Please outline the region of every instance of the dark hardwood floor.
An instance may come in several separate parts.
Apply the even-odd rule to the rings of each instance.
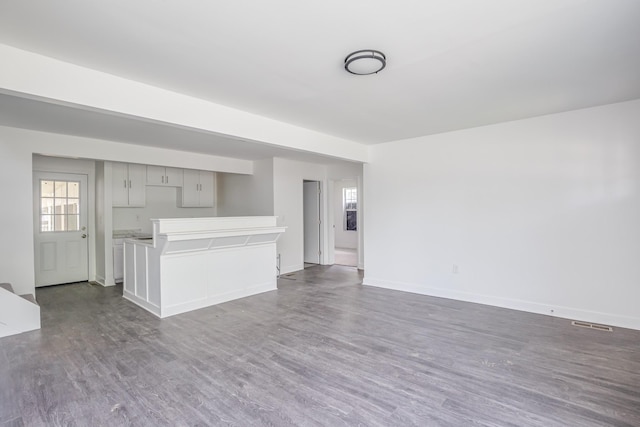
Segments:
[[[640,426],[640,332],[616,328],[611,333],[574,327],[566,320],[485,306],[361,286],[361,278],[354,268],[316,266],[280,279],[279,290],[161,320],[121,298],[122,287],[108,288],[83,283],[38,289],[37,298],[42,307],[42,330],[0,339],[0,426],[162,426],[230,425],[371,426]]]

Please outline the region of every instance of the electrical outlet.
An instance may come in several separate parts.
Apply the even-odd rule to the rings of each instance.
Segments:
[[[453,274],[458,274],[459,272],[459,266],[457,264],[453,264],[452,271]]]

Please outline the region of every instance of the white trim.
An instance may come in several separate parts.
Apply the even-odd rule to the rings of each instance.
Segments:
[[[633,329],[640,330],[640,317],[633,317],[621,316],[614,314],[562,306],[557,306],[529,301],[477,294],[427,286],[418,284],[389,281],[366,277],[363,280],[363,285],[419,294],[493,306],[556,317]]]
[[[221,295],[214,295],[183,303],[165,307],[163,309],[125,290],[123,292],[123,297],[133,303],[160,318],[164,318],[198,309],[204,308],[218,304],[266,292],[278,290],[275,281],[250,287],[246,289],[229,292]]]
[[[304,270],[304,263],[302,264],[295,264],[287,266],[281,266],[280,276],[281,275],[286,274],[298,271]]]
[[[243,289],[227,292],[223,294],[212,295],[207,297],[191,301],[184,303],[166,306],[161,309],[161,314],[159,317],[163,318],[203,308],[262,293],[277,290],[276,280],[274,281],[253,286]]]
[[[123,290],[123,298],[124,298],[158,317],[161,317],[161,309],[156,305],[144,300],[144,299],[138,297],[132,293],[126,290]]]

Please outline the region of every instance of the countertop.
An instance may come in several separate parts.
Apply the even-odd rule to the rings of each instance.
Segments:
[[[120,230],[113,230],[112,236],[114,240],[115,239],[138,238],[152,238],[152,234],[143,232],[139,229],[122,229]]]

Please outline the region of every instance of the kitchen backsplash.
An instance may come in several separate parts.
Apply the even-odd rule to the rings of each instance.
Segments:
[[[181,208],[177,206],[177,192],[176,188],[170,187],[161,187],[147,186],[146,191],[146,206],[142,208],[113,208],[113,230],[139,230],[144,233],[152,233],[151,218],[178,218],[201,217],[213,217],[217,216],[217,212],[216,208]]]

